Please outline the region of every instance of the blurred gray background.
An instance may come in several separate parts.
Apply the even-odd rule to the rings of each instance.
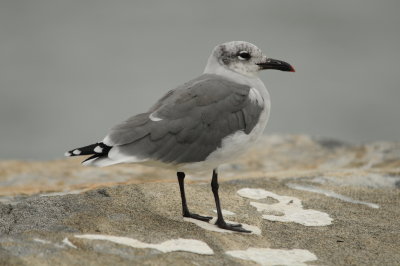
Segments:
[[[0,159],[46,159],[61,158],[65,150],[102,140],[110,127],[134,114],[144,111],[166,91],[202,73],[207,59],[214,46],[225,41],[244,40],[254,43],[270,57],[290,62],[297,70],[295,74],[276,71],[266,71],[260,74],[272,96],[272,114],[265,133],[300,133],[335,138],[355,143],[379,140],[400,141],[400,15],[400,0],[363,0],[307,1],[303,0],[249,1],[226,0],[222,1],[125,1],[0,0]]]

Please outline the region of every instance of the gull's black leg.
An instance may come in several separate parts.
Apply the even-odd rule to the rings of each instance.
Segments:
[[[218,180],[218,174],[216,169],[214,169],[213,172],[211,184],[212,191],[214,195],[217,211],[218,218],[215,224],[219,227],[224,229],[241,232],[247,233],[251,233],[251,231],[244,229],[241,224],[232,224],[226,223],[223,217],[220,205],[220,202],[218,192],[219,187]]]
[[[177,175],[180,189],[182,205],[182,211],[183,217],[187,217],[200,220],[208,222],[209,221],[213,218],[209,216],[203,216],[196,214],[190,213],[188,208],[187,206],[184,188],[184,183],[185,173],[183,172],[177,172]]]

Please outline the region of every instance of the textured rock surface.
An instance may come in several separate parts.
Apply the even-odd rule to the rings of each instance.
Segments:
[[[169,265],[252,265],[260,259],[244,260],[228,255],[243,250],[269,251],[263,258],[284,252],[305,254],[315,260],[299,259],[297,264],[324,265],[400,265],[400,256],[398,250],[400,239],[400,144],[383,142],[356,146],[328,140],[317,140],[304,136],[272,136],[267,138],[251,152],[242,158],[243,163],[226,165],[220,171],[221,178],[220,195],[224,209],[233,213],[227,220],[253,225],[261,229],[261,235],[213,232],[183,220],[180,214],[180,199],[174,173],[140,166],[119,166],[107,168],[86,168],[79,166],[76,160],[64,160],[49,162],[26,162],[6,161],[0,163],[0,265],[108,265],[112,264],[129,265],[136,264]],[[270,197],[252,199],[240,196],[237,191],[244,188],[261,189],[288,199],[298,198],[304,208],[328,214],[333,220],[331,224],[322,226],[306,226],[300,223],[271,221],[262,217],[284,215],[273,209],[278,200]],[[201,241],[213,251],[213,255],[182,251],[164,252],[154,248],[138,248],[105,240],[93,240],[75,237],[83,234],[128,237],[130,242],[151,247],[175,239],[191,239]],[[196,177],[187,186],[188,207],[196,212],[213,216],[215,207],[209,184],[209,177]],[[272,212],[257,210],[251,202],[256,202],[271,206]],[[280,201],[279,210],[285,207]],[[250,257],[257,252],[248,252]]]
[[[400,180],[400,143],[379,142],[362,145],[351,145],[330,139],[314,139],[307,136],[276,136],[265,137],[259,142],[256,147],[240,158],[234,163],[226,165],[221,168],[223,179],[264,177],[279,177],[319,176],[324,175],[333,182],[335,178],[345,180],[356,185],[363,183],[366,175],[369,181],[368,186],[392,186]],[[81,158],[69,158],[65,159],[46,162],[26,161],[0,161],[0,195],[6,196],[61,191],[85,190],[103,186],[122,184],[131,184],[149,182],[176,182],[176,174],[171,171],[137,165],[120,165],[103,168],[84,167],[80,165]],[[379,183],[373,184],[374,174],[391,176],[395,178],[374,181]],[[194,176],[191,182],[209,180],[210,176]],[[350,179],[349,176],[356,177]]]

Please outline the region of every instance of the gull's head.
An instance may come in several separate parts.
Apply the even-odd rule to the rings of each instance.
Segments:
[[[273,59],[266,57],[259,48],[250,43],[242,41],[233,41],[225,43],[219,45],[214,48],[208,61],[205,71],[205,73],[213,73],[217,74],[224,70],[229,70],[246,76],[253,77],[257,75],[258,71],[265,69],[278,69],[276,70],[295,72],[294,68],[289,64],[283,61]]]

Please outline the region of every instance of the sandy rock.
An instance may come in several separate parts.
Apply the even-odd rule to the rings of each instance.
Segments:
[[[294,265],[400,265],[398,248],[400,241],[400,192],[399,188],[400,164],[400,145],[395,143],[376,143],[356,146],[333,141],[317,140],[304,136],[269,136],[243,159],[243,164],[234,163],[223,167],[219,172],[223,180],[220,185],[220,195],[223,208],[235,214],[226,219],[260,228],[260,235],[214,231],[185,220],[181,216],[179,190],[174,173],[140,166],[118,166],[107,168],[86,168],[79,166],[77,160],[64,160],[48,162],[0,162],[0,265],[143,265],[253,265],[257,263],[265,265],[283,264]],[[194,212],[215,217],[215,208],[208,177],[200,177],[186,186],[189,208]],[[310,210],[321,213],[320,217],[329,217],[331,223],[318,223],[318,215],[313,226],[308,226],[296,220],[278,219],[282,214],[297,218],[296,211]],[[242,189],[249,189],[251,197],[240,196]],[[286,261],[278,257],[287,254]]]
[[[314,139],[310,137],[301,135],[273,135],[264,137],[255,147],[233,163],[222,166],[220,170],[224,174],[220,177],[226,180],[238,178],[270,177],[281,178],[305,176],[305,177],[314,176],[317,181],[343,184],[343,179],[356,185],[363,185],[366,175],[369,182],[363,186],[381,186],[384,182],[389,188],[400,184],[400,143],[379,142],[361,145],[352,145],[329,139]],[[176,182],[176,174],[172,171],[137,165],[120,165],[104,168],[84,167],[80,163],[84,158],[68,158],[64,159],[45,162],[31,161],[0,161],[0,196],[27,195],[42,193],[70,191],[83,191],[99,187],[121,184],[137,184],[147,182]],[[186,182],[204,182],[210,179],[209,175],[203,176],[193,176]],[[383,175],[388,177],[384,179],[379,178]]]

